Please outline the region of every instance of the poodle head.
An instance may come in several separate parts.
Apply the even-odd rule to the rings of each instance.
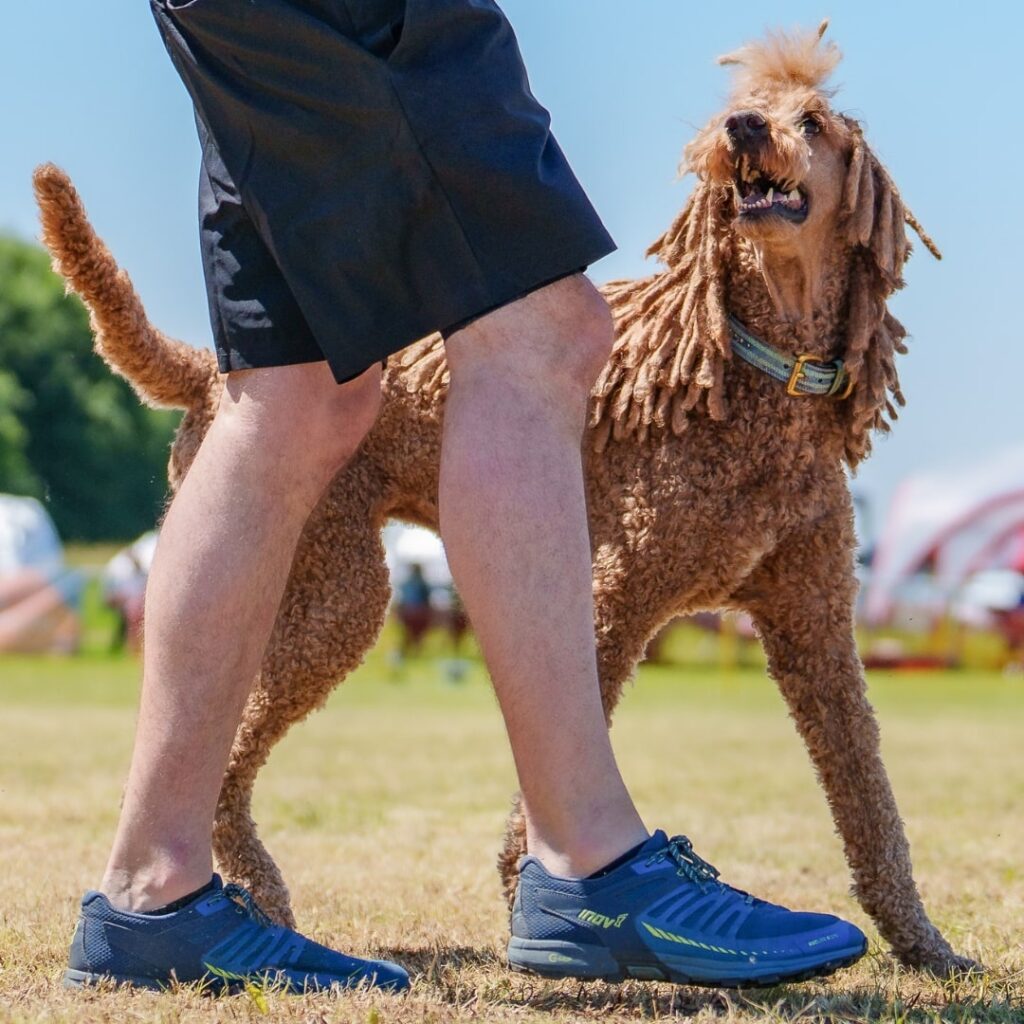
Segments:
[[[831,108],[832,91],[826,83],[842,56],[834,43],[822,41],[827,22],[815,32],[774,33],[721,58],[720,63],[736,67],[733,90],[725,110],[711,120],[685,149],[683,169],[695,172],[704,183],[725,189],[730,197],[731,225],[736,234],[766,246],[788,246],[809,235],[821,236],[836,230],[842,218],[850,173],[854,172],[851,158],[860,136],[855,124]]]
[[[853,467],[869,452],[871,432],[886,429],[902,400],[894,358],[903,348],[904,328],[888,311],[887,298],[902,285],[902,269],[911,250],[905,225],[912,226],[935,257],[940,255],[904,205],[891,177],[866,143],[859,123],[834,109],[828,80],[841,58],[837,46],[823,40],[827,22],[813,32],[773,33],[720,59],[735,68],[732,94],[726,108],[706,125],[685,149],[682,169],[696,173],[698,182],[682,214],[648,252],[666,265],[664,274],[641,282],[612,284],[608,292],[622,325],[631,325],[630,346],[619,347],[599,381],[592,419],[596,447],[635,432],[643,438],[651,427],[681,432],[694,411],[704,408],[713,420],[727,417],[725,365],[730,349],[730,290],[736,286],[737,268],[756,267],[771,301],[771,318],[785,325],[784,337],[823,358],[842,357],[852,386],[836,409],[847,462]],[[818,323],[827,324],[827,335],[818,336]],[[747,321],[755,332],[766,325]]]

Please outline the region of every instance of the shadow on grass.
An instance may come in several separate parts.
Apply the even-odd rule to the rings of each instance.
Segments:
[[[727,1019],[750,1016],[769,1022],[843,1022],[863,1024],[880,1021],[919,1024],[1024,1024],[1024,979],[1018,974],[1002,978],[978,975],[942,980],[897,968],[887,956],[873,956],[871,984],[857,983],[842,989],[825,981],[758,989],[726,990],[630,981],[618,984],[572,980],[554,981],[509,971],[503,952],[487,947],[440,947],[435,949],[395,948],[382,952],[407,966],[416,982],[430,986],[441,1000],[456,1005],[499,1006],[550,1013],[563,1012],[593,1016],[621,1014],[639,1018],[690,1017],[702,1012]]]

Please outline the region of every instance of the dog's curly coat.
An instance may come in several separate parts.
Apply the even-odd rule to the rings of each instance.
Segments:
[[[823,43],[819,32],[773,35],[722,60],[739,68],[730,105],[687,146],[685,164],[699,180],[681,216],[651,250],[665,266],[651,278],[613,283],[604,290],[617,320],[618,342],[594,392],[585,456],[593,551],[597,641],[604,706],[610,716],[652,633],[671,617],[703,609],[742,609],[752,614],[770,663],[826,793],[852,871],[856,896],[903,963],[944,971],[967,966],[927,918],[913,879],[908,844],[880,754],[878,730],[854,642],[854,530],[844,466],[855,467],[902,400],[893,359],[906,333],[886,307],[910,250],[903,223],[909,222],[933,251],[854,121],[832,110],[824,83],[840,57],[835,46]],[[275,919],[292,923],[288,892],[276,865],[258,838],[249,807],[256,774],[287,729],[323,703],[334,686],[359,664],[382,628],[390,594],[379,529],[389,516],[436,528],[441,423],[448,378],[442,341],[424,339],[387,364],[380,417],[351,464],[339,474],[305,526],[267,653],[240,726],[222,790],[214,832],[215,853],[226,874],[249,887]],[[170,459],[170,484],[180,484],[214,415],[222,384],[211,355],[170,340],[150,325],[129,280],[94,234],[68,177],[50,164],[35,174],[45,239],[58,269],[91,308],[98,352],[151,403],[186,409]],[[782,386],[730,355],[728,313],[780,350],[843,359],[855,385],[848,400],[789,397]],[[795,215],[742,209],[752,180],[785,188]],[[499,866],[508,892],[525,842],[521,815],[513,812]]]

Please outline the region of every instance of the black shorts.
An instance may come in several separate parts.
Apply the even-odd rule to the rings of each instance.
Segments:
[[[548,114],[531,94],[513,31],[494,0],[150,0],[167,48],[194,101],[203,151],[200,191],[201,246],[214,334],[221,371],[326,360],[341,382],[433,331],[450,328],[592,263],[615,248],[550,132]]]

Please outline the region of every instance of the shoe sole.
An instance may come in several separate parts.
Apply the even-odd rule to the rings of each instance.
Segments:
[[[160,991],[168,989],[172,983],[168,980],[97,973],[68,968],[64,973],[62,983],[65,988],[86,988],[104,984],[111,984],[116,987],[127,987]]]
[[[63,975],[63,986],[67,988],[85,988],[105,984],[122,987],[160,991],[166,991],[172,987],[172,980],[90,972],[68,968]],[[353,982],[341,977],[310,975],[293,976],[286,970],[279,981],[271,982],[279,991],[290,994],[301,994],[305,992],[321,992],[354,987],[364,983],[367,979]],[[204,992],[211,994],[239,994],[245,991],[248,984],[262,984],[262,979],[258,977],[226,981],[216,977],[208,976],[201,982],[193,982],[185,984],[202,984]],[[387,992],[400,991],[408,988],[409,982],[397,979],[386,983],[370,983],[373,989]]]
[[[628,980],[662,981],[681,985],[732,989],[771,986],[827,976],[858,961],[867,952],[867,940],[858,946],[837,951],[827,960],[814,962],[806,960],[786,965],[767,963],[748,974],[728,974],[721,964],[697,963],[679,958],[665,957],[642,962],[620,963],[606,947],[581,946],[573,943],[512,938],[508,950],[510,967],[513,971],[557,979],[599,980],[616,984]]]

